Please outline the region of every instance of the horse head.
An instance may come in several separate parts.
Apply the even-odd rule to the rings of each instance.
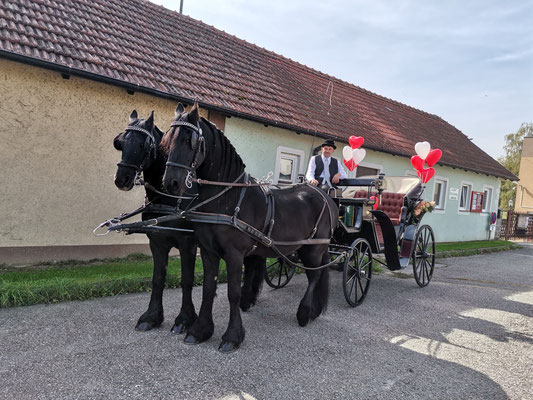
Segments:
[[[124,132],[119,133],[114,139],[113,143],[115,148],[122,153],[121,161],[117,164],[118,168],[115,177],[115,185],[122,190],[131,190],[134,185],[136,177],[156,158],[157,150],[157,136],[155,133],[156,129],[153,119],[153,111],[147,119],[138,119],[137,113],[134,109],[129,118],[128,125]]]
[[[166,169],[163,178],[163,186],[167,192],[176,195],[182,195],[186,189],[191,187],[192,183],[192,179],[195,174],[196,170],[204,161],[206,149],[205,141],[200,124],[200,118],[198,105],[196,103],[189,112],[185,112],[183,105],[181,103],[176,107],[175,117],[172,121],[170,130],[165,135],[162,142],[162,146],[168,153],[168,160],[166,164]]]

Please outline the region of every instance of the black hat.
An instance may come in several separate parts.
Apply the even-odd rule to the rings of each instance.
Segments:
[[[321,148],[325,146],[329,146],[334,148],[335,150],[336,148],[336,147],[333,140],[329,139],[327,139],[321,146]]]

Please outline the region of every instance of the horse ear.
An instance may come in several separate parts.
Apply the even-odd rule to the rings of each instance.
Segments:
[[[199,118],[199,109],[198,104],[196,101],[195,103],[188,115],[188,119],[190,123],[196,124],[198,122]]]
[[[129,124],[133,124],[138,118],[138,114],[137,114],[136,110],[133,110],[131,114],[130,115],[129,120]]]
[[[182,103],[180,102],[179,102],[176,108],[175,113],[175,117],[179,117],[185,110],[185,109]]]
[[[154,112],[153,110],[148,118],[145,122],[145,126],[146,128],[150,127],[149,128],[153,127],[154,119]]]
[[[115,138],[114,137],[113,144],[116,150],[121,151],[122,151],[121,138],[122,140],[123,133],[119,133]]]

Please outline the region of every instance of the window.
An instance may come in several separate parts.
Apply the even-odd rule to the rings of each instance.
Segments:
[[[483,201],[482,212],[490,212],[491,210],[492,195],[493,189],[492,187],[485,186],[484,189],[484,194]]]
[[[303,163],[302,163],[304,152],[300,150],[278,146],[277,153],[274,177],[274,182],[280,184],[291,184],[297,182],[299,174],[303,174]]]
[[[355,177],[368,176],[375,176],[379,174],[383,169],[382,165],[377,164],[373,163],[364,162],[360,164],[356,167],[355,173]]]
[[[435,209],[442,210],[444,210],[445,206],[447,189],[447,181],[443,179],[439,178],[435,178],[434,191],[433,201],[435,202]]]
[[[297,156],[282,153],[279,162],[279,166],[278,183],[287,183],[289,184],[295,182],[296,176],[297,174],[296,167],[298,159]]]
[[[379,174],[379,170],[375,168],[373,168],[362,166],[358,166],[356,172],[356,177],[365,176],[374,176]]]
[[[461,186],[460,198],[459,205],[459,210],[462,211],[469,211],[470,205],[470,200],[472,185],[470,184],[463,183]]]

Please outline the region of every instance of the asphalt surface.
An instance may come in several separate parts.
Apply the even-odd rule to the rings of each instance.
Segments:
[[[374,277],[367,300],[358,308],[349,307],[342,296],[341,273],[332,272],[329,311],[305,328],[298,327],[295,313],[306,286],[305,275],[296,276],[287,287],[275,292],[265,285],[258,304],[242,316],[248,335],[238,352],[227,355],[218,352],[217,347],[227,324],[228,308],[225,285],[220,285],[214,307],[215,333],[211,340],[196,346],[186,345],[169,331],[177,311],[181,295],[179,290],[167,290],[164,299],[166,318],[162,328],[143,333],[134,331],[135,322],[148,304],[149,294],[126,295],[89,301],[4,309],[0,309],[0,398],[11,399],[108,399],[168,398],[179,399],[533,399],[533,245],[516,250],[477,256],[441,260],[430,286],[419,289],[413,278],[400,274],[385,273]],[[202,288],[194,288],[195,302],[199,304]]]

